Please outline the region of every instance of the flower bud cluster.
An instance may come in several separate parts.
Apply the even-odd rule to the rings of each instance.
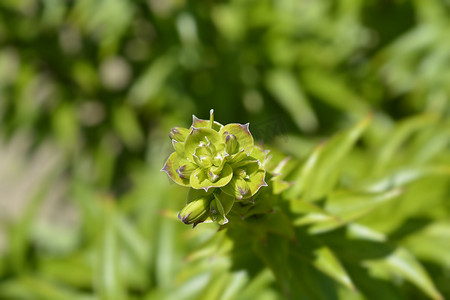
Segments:
[[[249,124],[242,125],[234,123],[223,125],[214,120],[213,109],[211,111],[209,120],[201,120],[194,116],[192,125],[189,129],[181,127],[174,127],[169,134],[175,151],[169,157],[162,170],[166,172],[171,179],[181,185],[191,188],[188,194],[188,204],[179,212],[179,217],[185,224],[196,224],[204,222],[217,222],[224,225],[227,221],[226,215],[231,209],[234,202],[253,197],[262,186],[266,186],[265,177],[264,161],[266,153],[254,144],[253,138],[249,130]]]

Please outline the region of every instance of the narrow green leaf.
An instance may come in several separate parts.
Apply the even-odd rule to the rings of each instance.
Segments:
[[[112,117],[115,130],[117,134],[125,144],[128,148],[135,150],[139,148],[144,142],[144,137],[140,127],[139,120],[138,122],[137,117],[131,107],[126,105],[122,105],[114,108]]]
[[[376,174],[381,172],[384,168],[385,169],[390,162],[395,161],[394,157],[398,150],[402,145],[411,135],[417,131],[430,125],[431,124],[435,123],[437,119],[436,116],[430,115],[419,115],[406,120],[399,124],[388,136],[388,140],[384,142],[382,149],[374,160],[374,168],[373,172]]]
[[[273,273],[277,281],[281,288],[282,292],[285,296],[291,294],[290,274],[289,270],[288,253],[288,244],[287,240],[278,236],[270,236],[267,242],[258,241],[254,243],[253,248],[256,254]]]
[[[357,141],[372,121],[372,115],[371,114],[351,128],[334,137],[323,146],[323,150],[319,154],[319,161],[315,167],[313,180],[310,180],[311,184],[305,192],[305,198],[309,200],[317,200],[328,194],[335,186],[341,172],[343,161],[350,152]]]
[[[317,99],[326,103],[350,115],[357,117],[368,113],[369,109],[367,102],[355,93],[345,81],[344,83],[341,77],[328,71],[307,70],[301,74],[305,84],[305,88],[314,95],[315,95]]]
[[[450,269],[450,257],[449,253],[450,245],[450,220],[443,220],[429,225],[424,229],[407,237],[402,242],[403,245],[418,257],[427,261],[433,262],[437,265],[442,265],[445,267]]]
[[[122,300],[127,299],[125,288],[121,276],[122,274],[120,266],[120,250],[118,241],[117,230],[116,215],[114,203],[107,199],[103,204],[103,219],[101,231],[102,233],[101,238],[98,245],[95,269],[96,277],[96,287],[101,300]]]
[[[60,286],[42,278],[28,276],[24,276],[12,281],[8,281],[0,285],[0,297],[3,299],[30,299],[45,300],[49,299],[68,300],[93,300],[98,298],[91,295],[86,295],[65,287]]]
[[[335,279],[337,281],[349,289],[355,291],[356,289],[350,277],[345,270],[339,260],[331,250],[327,246],[323,246],[314,251],[315,258],[313,264],[316,268]]]
[[[317,118],[307,98],[302,90],[301,91],[300,83],[290,71],[280,69],[270,72],[267,76],[266,81],[266,85],[269,90],[276,98],[280,104],[292,118],[299,128],[305,131],[309,132],[313,131],[317,128],[318,124]]]
[[[325,210],[336,216],[337,216],[343,220],[353,220],[367,213],[376,207],[385,202],[393,199],[401,194],[402,190],[398,189],[394,189],[381,193],[364,193],[341,191],[334,192],[327,200],[325,206]]]
[[[294,175],[294,183],[292,188],[286,192],[289,197],[298,197],[302,195],[308,201],[315,201],[327,195],[334,187],[339,178],[343,161],[350,152],[355,143],[371,122],[372,116],[370,115],[351,128],[334,137],[326,143],[318,146],[311,154],[297,174]]]
[[[420,167],[405,167],[391,172],[386,176],[384,176],[376,180],[371,180],[370,182],[366,182],[360,183],[361,189],[370,192],[380,192],[385,191],[389,189],[402,187],[414,181],[424,177],[436,175],[445,176],[450,176],[450,166],[422,166]]]
[[[154,98],[157,94],[163,87],[164,83],[175,67],[175,60],[172,54],[167,54],[160,57],[153,62],[134,83],[131,88],[127,98],[134,104],[138,106],[142,106],[143,105]]]
[[[338,191],[330,195],[326,202],[324,210],[327,214],[321,213],[317,216],[317,211],[312,214],[317,217],[312,219],[316,223],[308,229],[312,233],[319,233],[335,229],[349,222],[357,219],[367,214],[374,209],[386,202],[394,199],[401,194],[401,190],[396,189],[385,192],[371,194],[363,193],[342,191]],[[296,224],[307,224],[313,222],[306,222],[306,220],[311,220],[312,216],[307,215],[297,220],[296,219]]]
[[[287,193],[288,197],[299,197],[303,193],[304,193],[306,189],[310,187],[314,178],[314,172],[317,165],[323,149],[323,144],[321,144],[315,148],[311,154],[307,159],[304,164],[294,176],[295,179],[291,188]]]
[[[436,288],[426,271],[415,257],[405,249],[399,248],[387,257],[380,260],[370,261],[366,261],[366,265],[370,268],[379,268],[379,270],[385,271],[402,277],[414,284],[430,297],[436,300],[443,300],[443,297]]]

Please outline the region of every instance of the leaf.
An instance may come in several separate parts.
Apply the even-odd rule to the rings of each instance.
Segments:
[[[333,193],[327,200],[325,206],[326,211],[344,220],[353,220],[366,214],[378,206],[385,202],[393,199],[399,196],[403,191],[399,189],[394,189],[386,192],[369,194],[356,192],[338,191]]]
[[[117,134],[125,144],[128,147],[133,150],[137,150],[144,142],[144,137],[139,124],[137,117],[134,112],[130,107],[126,105],[122,105],[114,108],[113,115],[113,123],[115,130]]]
[[[118,232],[118,237],[121,243],[124,247],[124,249],[127,249],[136,263],[141,266],[147,265],[149,259],[149,247],[148,243],[137,229],[131,222],[122,215],[117,220],[118,224],[117,228]]]
[[[223,210],[222,214],[223,213],[225,215],[229,213],[233,206],[235,199],[224,193],[220,192],[215,192],[214,195],[217,201],[218,201],[221,203]]]
[[[65,288],[51,282],[42,278],[28,276],[24,276],[12,281],[8,281],[0,285],[0,296],[3,299],[42,299],[77,300],[91,300],[98,299],[92,296],[84,295],[71,289]]]
[[[272,188],[274,194],[279,194],[291,187],[295,183],[291,181],[285,181],[284,179],[296,165],[296,163],[292,161],[290,157],[286,157],[280,160],[281,161],[277,161],[272,154],[269,154],[264,164],[265,168],[268,173],[274,175],[270,179],[271,183],[270,185]]]
[[[431,224],[424,229],[407,237],[400,242],[418,257],[427,261],[433,262],[437,265],[443,265],[443,267],[450,268],[450,258],[449,254],[450,244],[450,221],[443,220]]]
[[[268,242],[264,242],[256,241],[253,246],[253,249],[256,254],[273,273],[277,281],[281,288],[282,293],[286,296],[290,294],[291,287],[290,280],[288,256],[288,245],[287,240],[278,236],[269,236]]]
[[[266,171],[274,176],[280,176],[280,178],[284,178],[291,172],[298,167],[298,163],[289,156],[287,156],[283,153],[275,149],[270,149],[265,161],[264,164]]]
[[[268,153],[270,152],[269,150],[265,150],[260,146],[255,144],[249,158],[251,160],[258,160],[260,163],[264,165],[266,161]]]
[[[369,194],[365,193],[342,191],[338,191],[330,195],[326,202],[324,209],[322,210],[313,211],[295,220],[295,224],[301,225],[306,224],[315,224],[309,228],[309,232],[314,233],[319,233],[332,230],[359,218],[367,214],[374,209],[386,202],[391,200],[400,195],[401,191],[402,190],[396,189],[385,192]]]
[[[301,88],[300,83],[290,71],[281,69],[280,69],[269,72],[266,78],[266,85],[268,89],[274,96],[279,103],[291,117],[299,128],[307,132],[313,131],[317,128],[318,124],[317,118],[307,98]]]
[[[315,148],[311,154],[307,159],[304,164],[299,170],[294,176],[295,179],[291,188],[287,193],[288,197],[298,197],[302,194],[311,186],[314,179],[314,173],[318,163],[323,149],[323,144],[320,144]]]
[[[383,146],[374,160],[374,168],[373,172],[377,174],[379,173],[388,166],[390,162],[395,161],[394,156],[405,141],[415,132],[432,124],[436,122],[437,118],[432,115],[420,115],[408,119],[400,123],[389,135],[387,141],[384,141]]]
[[[118,241],[115,206],[111,200],[105,200],[103,208],[103,219],[101,231],[101,239],[98,240],[97,252],[95,269],[96,287],[101,300],[112,300],[127,299],[124,285],[121,276],[122,274],[120,266],[120,250]]]
[[[368,113],[369,108],[365,101],[352,90],[348,84],[342,80],[342,77],[327,71],[326,72],[316,69],[314,70],[305,70],[302,74],[302,78],[305,83],[305,88],[314,95],[315,95],[317,99],[324,102],[353,116],[358,117]]]
[[[387,237],[383,234],[368,227],[357,223],[350,223],[347,227],[347,235],[349,239],[356,239],[372,241],[379,242],[385,242],[387,241]]]
[[[298,197],[302,194],[307,201],[315,201],[327,195],[334,187],[339,177],[344,159],[350,152],[355,143],[371,122],[372,116],[370,115],[353,127],[334,137],[326,143],[317,147],[306,161],[300,172],[295,178],[296,182],[288,196]]]
[[[188,191],[187,195],[187,199],[186,204],[198,199],[201,198],[211,195],[214,191],[214,189],[210,189],[207,191],[206,191],[202,189],[196,189],[190,188]],[[211,198],[213,197],[208,197]]]
[[[290,220],[286,214],[280,209],[277,208],[270,212],[267,212],[259,218],[255,219],[247,219],[246,221],[252,226],[259,236],[263,237],[268,235],[268,233],[272,233],[285,238],[288,240],[295,240],[295,235],[294,228]]]
[[[129,93],[127,98],[134,104],[138,106],[142,106],[153,99],[160,91],[163,87],[165,82],[169,76],[175,68],[176,64],[174,58],[172,54],[165,54],[165,55],[158,57],[143,73],[135,82],[130,89]]]
[[[432,166],[428,166],[412,167],[404,167],[400,169],[390,172],[388,175],[378,179],[367,182],[360,183],[361,189],[370,192],[380,192],[385,191],[389,189],[402,187],[412,182],[422,178],[435,175],[446,176],[450,176],[450,167],[446,166]]]
[[[385,258],[378,260],[374,260],[366,261],[365,264],[369,269],[373,268],[378,271],[391,273],[404,278],[414,284],[434,300],[443,300],[443,297],[436,288],[426,271],[413,255],[403,248],[397,248],[396,250]]]
[[[314,251],[315,258],[312,263],[318,269],[331,277],[349,289],[355,291],[356,289],[350,277],[346,271],[343,267],[339,260],[331,250],[327,246],[323,246]]]
[[[291,187],[292,183],[293,182],[288,182],[280,179],[278,178],[273,177],[271,180],[272,182],[271,186],[272,184],[273,193],[276,194],[276,195],[281,193]]]
[[[228,195],[222,192],[217,192],[217,190],[214,194],[214,199],[211,204],[211,209],[212,213],[211,216],[206,220],[210,219],[212,221],[216,222],[221,225],[228,223],[228,218],[227,220],[226,216],[230,211],[233,205],[235,200],[234,197]]]

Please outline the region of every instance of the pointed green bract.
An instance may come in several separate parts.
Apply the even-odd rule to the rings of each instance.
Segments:
[[[220,129],[219,133],[224,143],[229,136],[234,136],[238,144],[236,152],[243,150],[249,156],[252,152],[254,144],[253,138],[249,130],[249,125],[248,123],[244,125],[240,124],[229,124],[224,126]]]
[[[210,189],[207,191],[202,190],[204,189],[195,189],[191,188],[188,190],[187,197],[187,201],[185,202],[189,203],[199,198],[207,196],[211,196],[211,200],[213,198],[212,194],[214,191],[214,189]]]
[[[220,192],[216,193],[214,193],[214,199],[211,203],[211,214],[210,219],[215,222],[216,222],[221,225],[228,223],[228,219],[226,217],[233,205],[235,200],[234,198],[224,193]]]
[[[263,186],[267,185],[264,179],[265,177],[265,171],[262,165],[259,161],[247,160],[236,163],[232,165],[234,175],[232,179],[228,185],[222,188],[222,190],[229,195],[236,197],[237,200],[248,198],[254,196],[259,189]]]
[[[227,194],[236,198],[236,200],[240,200],[247,196],[250,192],[249,186],[245,180],[241,178],[233,178],[228,185],[221,189]]]
[[[185,178],[181,178],[177,172],[177,170],[181,167],[190,163],[190,162],[185,159],[181,157],[175,152],[169,156],[169,157],[164,166],[162,170],[163,171],[167,173],[169,177],[177,183],[183,186],[190,186],[189,181],[189,177]]]
[[[262,164],[264,165],[265,162],[268,154],[269,152],[269,150],[265,150],[260,147],[261,146],[255,145],[249,157],[250,159],[257,160]]]
[[[205,120],[197,118],[194,114],[193,117],[193,121],[191,127],[199,128],[203,127],[207,128],[211,128],[217,131],[219,131],[223,126],[223,125],[215,121],[214,120],[214,112],[211,108],[210,113],[210,120]]]
[[[190,178],[190,184],[193,188],[198,189],[203,189],[207,191],[209,188],[216,187],[220,187],[224,186],[229,183],[233,176],[233,170],[227,163],[221,171],[217,180],[213,182],[210,179],[209,170],[197,168],[191,175]]]
[[[184,142],[179,142],[175,140],[172,140],[172,144],[174,148],[175,152],[177,152],[178,155],[182,157],[184,157]]]

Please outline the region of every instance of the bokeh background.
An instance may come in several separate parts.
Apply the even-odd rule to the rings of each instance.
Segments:
[[[251,277],[246,271],[229,271],[231,260],[224,252],[233,245],[211,225],[202,225],[192,231],[175,218],[185,199],[185,189],[172,184],[160,169],[172,148],[167,134],[174,125],[189,127],[193,114],[208,119],[210,109],[214,108],[216,120],[225,124],[230,122],[249,123],[256,139],[300,159],[322,140],[373,113],[374,117],[371,135],[377,141],[390,134],[404,119],[429,117],[441,120],[444,125],[436,130],[434,149],[449,162],[450,66],[450,2],[435,0],[332,1],[284,0],[185,1],[181,0],[75,0],[1,0],[0,10],[0,299],[176,299],[278,299],[280,295],[268,270]],[[449,295],[449,255],[439,251],[439,263],[446,260],[447,268],[441,269],[437,264],[428,266],[442,294]],[[438,189],[440,220],[447,222],[450,210],[448,180],[425,189]],[[440,231],[441,249],[449,249],[449,226]],[[366,152],[362,159],[370,162],[374,153]],[[201,247],[209,239],[215,239],[211,247]],[[420,205],[410,216],[423,209]]]

